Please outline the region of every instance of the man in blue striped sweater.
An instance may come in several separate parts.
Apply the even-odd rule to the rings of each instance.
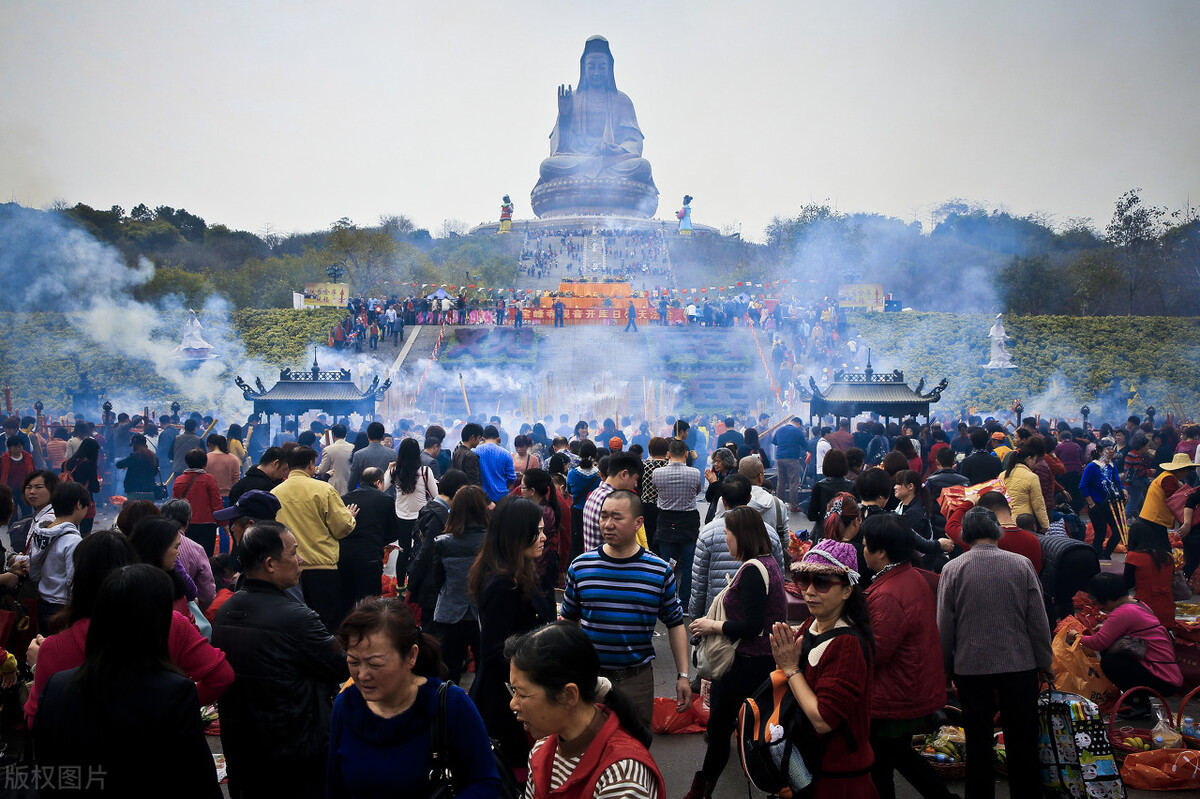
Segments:
[[[661,619],[668,629],[669,642],[677,672],[676,691],[678,708],[682,711],[692,702],[688,669],[688,640],[674,575],[668,563],[637,544],[637,531],[643,522],[640,497],[624,489],[614,491],[604,500],[599,517],[603,545],[576,558],[568,569],[561,617],[579,624],[597,650],[603,675],[632,701],[643,724],[649,727],[653,709],[654,687],[653,665],[654,657],[653,636],[656,623]]]

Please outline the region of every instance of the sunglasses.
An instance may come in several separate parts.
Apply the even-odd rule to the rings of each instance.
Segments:
[[[793,575],[794,583],[803,591],[808,590],[811,585],[819,593],[827,593],[836,585],[850,585],[845,578],[834,575],[817,573],[816,574],[800,572]]]

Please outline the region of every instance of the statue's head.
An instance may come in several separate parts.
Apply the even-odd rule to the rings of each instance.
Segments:
[[[580,64],[579,88],[615,91],[616,89],[613,73],[613,60],[607,39],[601,36],[594,36],[587,39]]]

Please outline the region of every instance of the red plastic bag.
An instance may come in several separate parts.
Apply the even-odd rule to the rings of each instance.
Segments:
[[[1147,752],[1135,752],[1128,755],[1121,769],[1121,777],[1126,787],[1143,790],[1200,790],[1200,751],[1184,749],[1161,749]]]
[[[654,700],[651,731],[658,734],[683,734],[704,732],[706,728],[709,712],[701,703],[698,697],[694,698],[691,705],[682,712],[677,712],[675,699],[657,696]]]

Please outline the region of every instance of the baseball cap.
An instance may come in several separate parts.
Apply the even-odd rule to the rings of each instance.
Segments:
[[[234,505],[214,512],[213,517],[218,521],[227,521],[242,517],[248,517],[260,520],[275,520],[281,504],[277,497],[268,492],[260,490],[251,490],[242,494]]]

